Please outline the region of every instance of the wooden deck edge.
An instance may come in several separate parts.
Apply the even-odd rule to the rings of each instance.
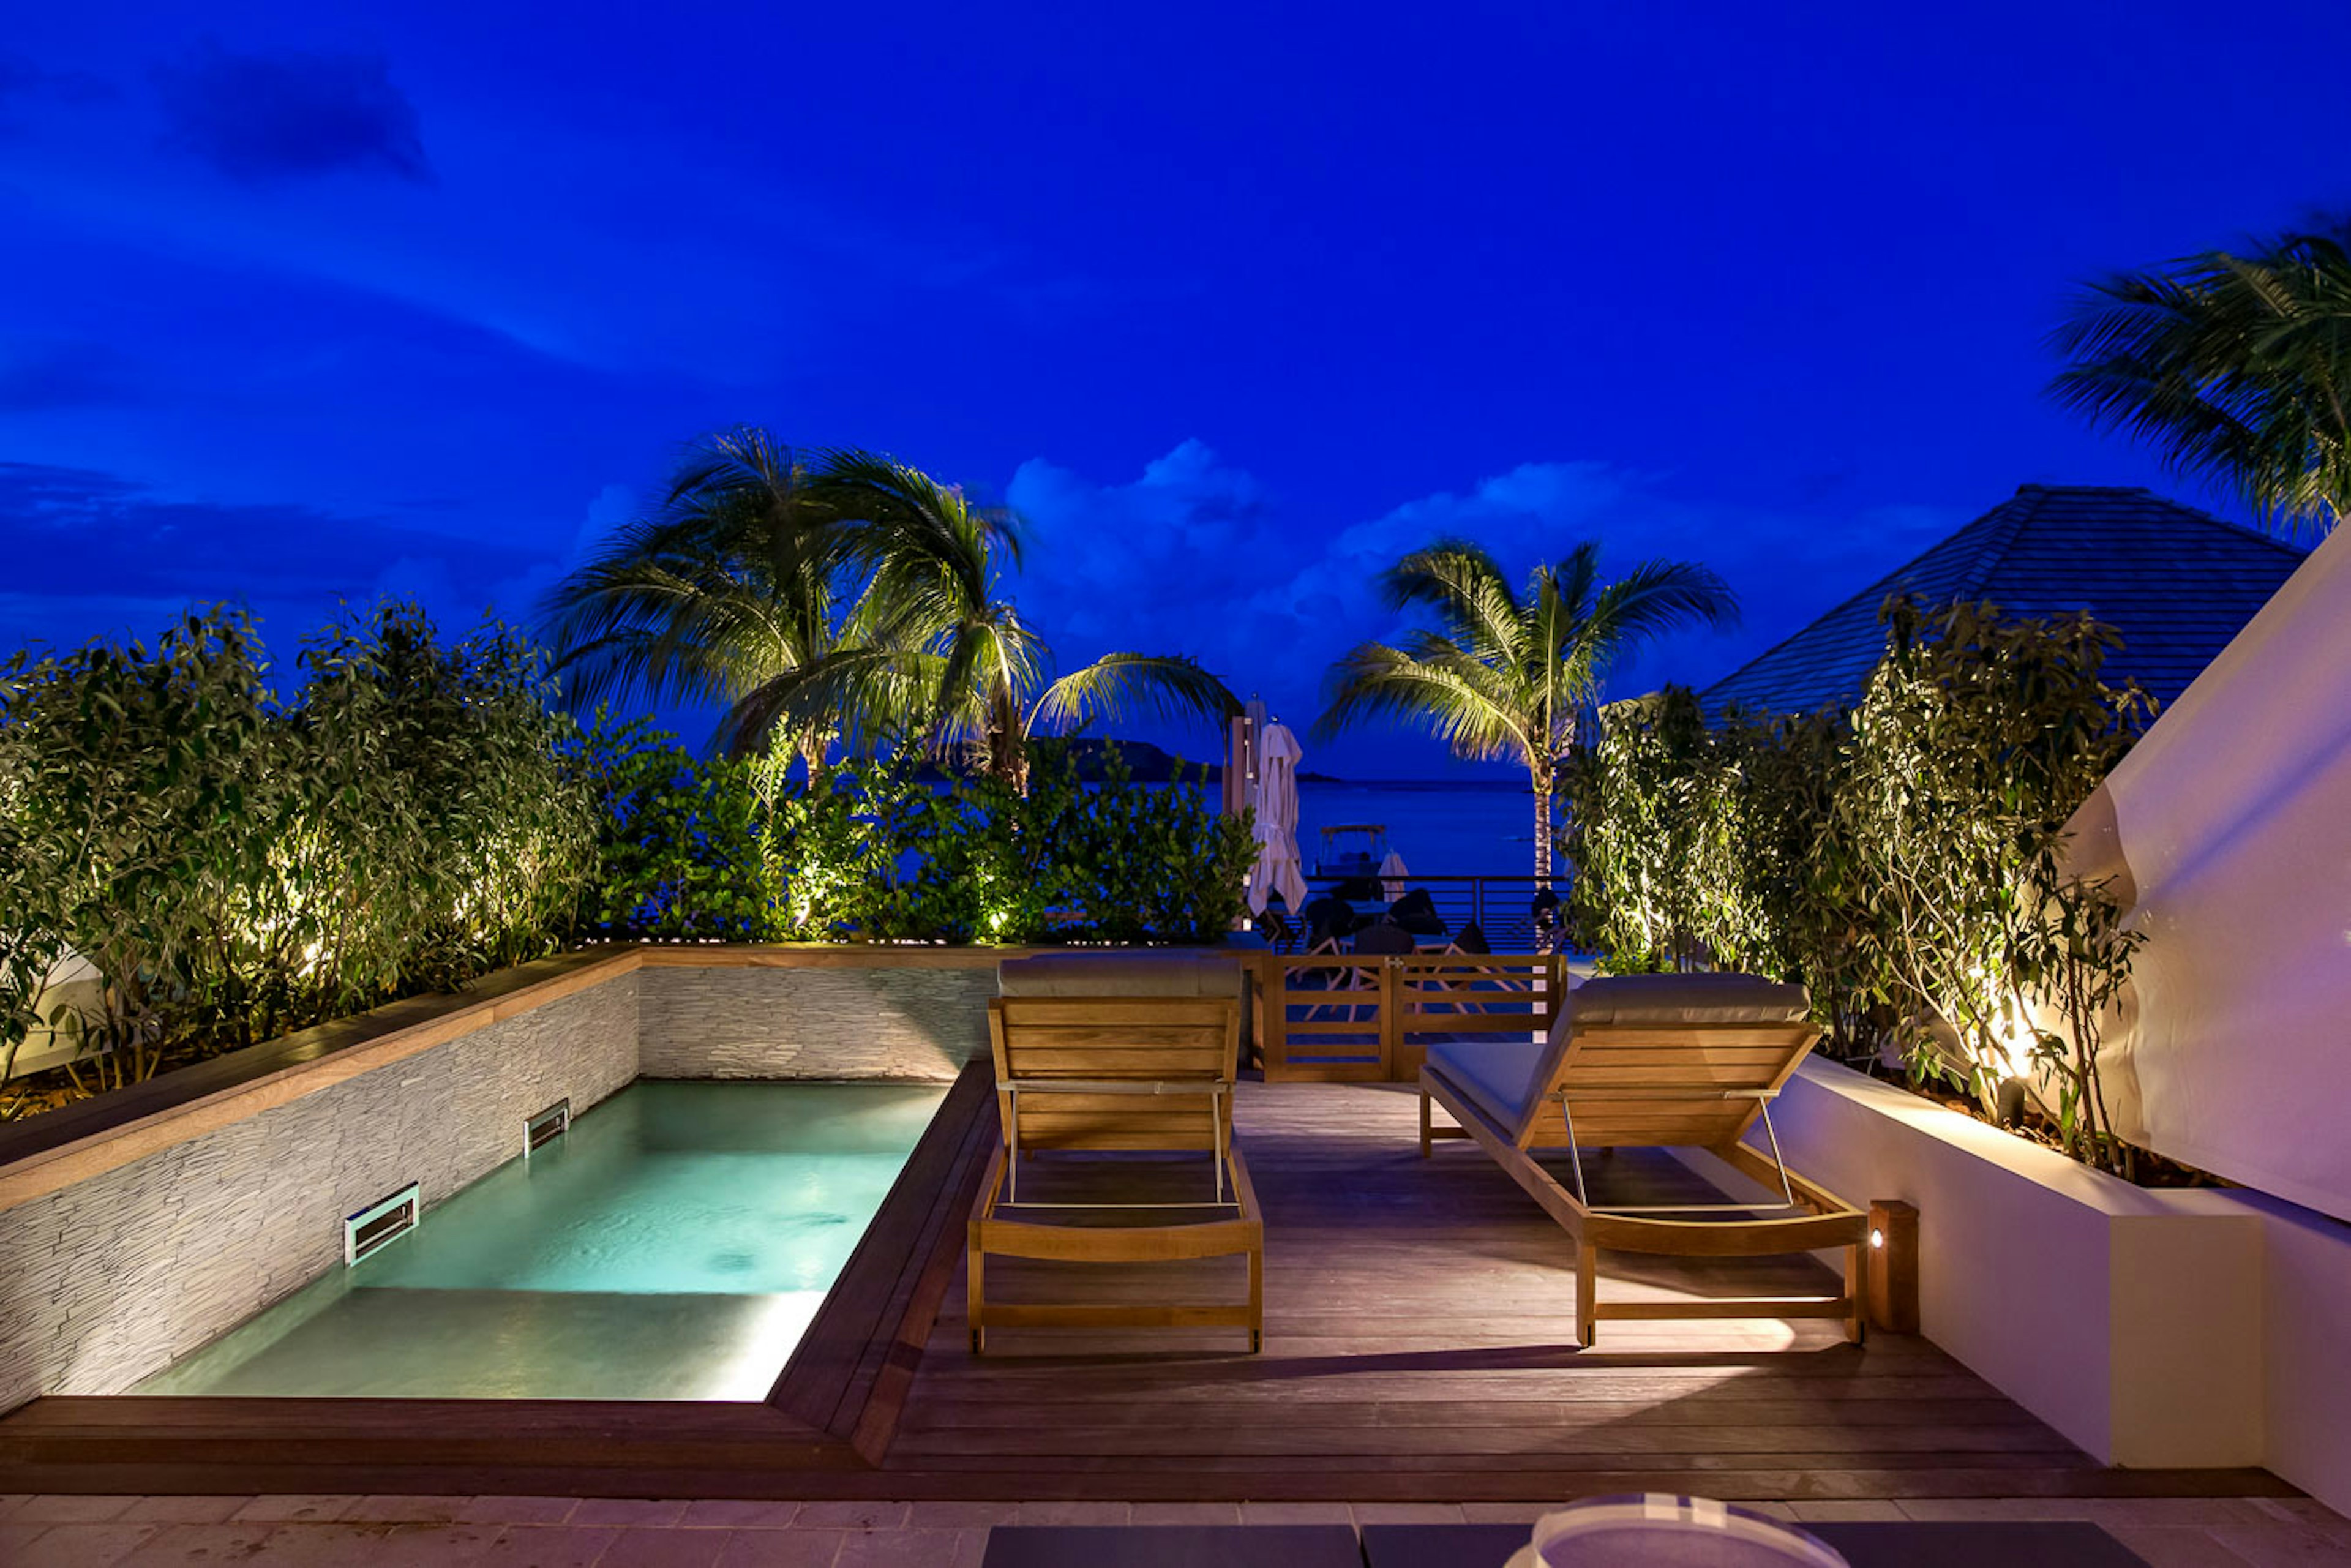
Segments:
[[[864,1467],[848,1447],[765,1405],[583,1401],[412,1400],[278,1400],[116,1396],[43,1397],[0,1419],[0,1476],[43,1490],[242,1493],[296,1480],[332,1492],[371,1490],[387,1475],[403,1476],[420,1494],[478,1493],[484,1477],[496,1473],[564,1477],[595,1495],[642,1495],[642,1477],[676,1468],[787,1467],[822,1474]]]
[[[967,1219],[1001,1134],[995,1110],[996,1095],[987,1092],[982,1113],[974,1119],[954,1176],[942,1187],[917,1277],[894,1334],[887,1343],[873,1385],[847,1437],[858,1453],[874,1466],[884,1463],[929,1340],[956,1270],[963,1261]],[[992,1092],[993,1075],[984,1063],[980,1067]]]
[[[902,1333],[937,1228],[940,1208],[947,1202],[981,1123],[992,1124],[993,1074],[987,1062],[973,1062],[962,1069],[767,1398],[769,1404],[832,1437],[846,1438],[858,1425],[889,1344]]]

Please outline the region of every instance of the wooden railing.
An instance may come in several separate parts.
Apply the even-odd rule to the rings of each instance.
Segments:
[[[1522,953],[1489,955],[1427,954],[1388,956],[1251,956],[1254,1036],[1267,1081],[1411,1082],[1416,1080],[1430,1039],[1484,1035],[1524,1040],[1547,1030],[1566,991],[1565,960],[1557,955]]]

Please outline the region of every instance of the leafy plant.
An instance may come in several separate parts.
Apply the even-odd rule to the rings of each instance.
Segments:
[[[450,644],[413,606],[391,604],[313,637],[300,658],[305,682],[292,705],[281,705],[267,685],[271,668],[248,618],[230,610],[190,613],[152,645],[96,643],[63,655],[14,658],[0,681],[0,830],[7,847],[8,934],[0,940],[0,995],[11,1053],[37,1022],[65,1028],[85,1046],[81,1065],[100,1085],[143,1079],[165,1063],[233,1047],[426,989],[444,988],[550,949],[591,869],[595,803],[560,753],[569,725],[546,706],[542,661],[525,638],[492,623]],[[30,998],[53,961],[78,953],[99,972],[98,1001],[69,1018],[32,1019]]]
[[[2053,397],[2102,426],[2126,431],[2155,445],[2176,470],[2231,486],[2289,535],[2306,526],[2323,536],[2351,508],[2351,219],[2325,232],[2291,234],[2254,245],[2247,255],[2214,251],[2097,282],[2085,290],[2051,342],[2070,361],[2050,388]]]
[[[2106,884],[2072,879],[2065,870],[2065,823],[2145,727],[2151,706],[2136,687],[2107,685],[2100,673],[2116,634],[2085,616],[2056,621],[2010,618],[1989,604],[1954,604],[1929,614],[1905,599],[1886,604],[1888,652],[1853,711],[1790,718],[1729,714],[1709,726],[1693,696],[1681,689],[1603,709],[1594,738],[1572,751],[1563,769],[1578,933],[1616,970],[1729,967],[1803,981],[1833,1049],[1874,1056],[1881,1040],[1901,1044],[1917,1075],[1951,1079],[1992,1110],[2002,1082],[2026,1076],[2047,1086],[2059,1142],[2080,1158],[2110,1165],[2131,1157],[2108,1136],[2095,1061],[2102,1016],[2127,979],[2137,943]]]
[[[0,701],[0,765],[13,847],[23,856],[9,916],[16,951],[10,965],[10,1049],[25,1038],[31,989],[63,952],[80,952],[106,980],[98,1011],[41,1020],[78,1034],[109,1082],[145,1078],[217,1012],[254,988],[238,923],[252,885],[264,876],[269,845],[285,815],[262,657],[249,621],[238,612],[191,613],[150,645],[95,643],[61,657],[15,661]]]
[[[1381,585],[1392,609],[1427,612],[1437,625],[1411,632],[1400,646],[1365,643],[1342,657],[1326,678],[1326,705],[1313,733],[1325,739],[1366,720],[1400,720],[1423,726],[1467,758],[1509,758],[1527,767],[1535,803],[1534,870],[1543,879],[1554,873],[1552,810],[1556,767],[1615,660],[1646,641],[1688,623],[1729,624],[1738,617],[1734,595],[1717,575],[1704,566],[1664,560],[1641,563],[1613,582],[1600,580],[1597,544],[1581,543],[1557,564],[1536,567],[1519,593],[1489,554],[1473,543],[1447,540],[1405,557],[1384,574]]]
[[[762,778],[775,767],[768,759],[696,758],[643,718],[615,726],[600,714],[598,723],[580,738],[577,765],[593,785],[600,802],[596,876],[581,906],[580,918],[590,930],[639,936],[759,940],[774,929],[778,886],[762,827]]]
[[[1917,1015],[1905,1030],[1915,1071],[1952,1077],[1992,1110],[2001,1081],[2046,1070],[2065,1085],[2065,1142],[2079,1148],[2099,1146],[2093,1039],[2076,1053],[2034,1023],[2053,981],[2082,1006],[2107,998],[2127,975],[2130,951],[2104,888],[2068,882],[2059,871],[2065,822],[2142,731],[2152,706],[2136,686],[2107,686],[2100,669],[2117,635],[2085,614],[2057,622],[2003,618],[1992,605],[1958,603],[1929,615],[1908,599],[1888,603],[1889,652],[1855,707],[1834,814],[1851,837],[1851,896],[1879,936],[1874,945],[1888,994],[1919,998],[1958,1035],[1957,1060],[1946,1060]]]
[[[609,935],[716,936],[765,940],[1029,943],[1071,940],[1219,942],[1237,915],[1254,845],[1247,820],[1227,819],[1181,777],[1164,788],[1137,784],[1113,747],[1101,781],[1085,782],[1067,748],[1051,740],[1038,745],[1025,790],[997,771],[944,775],[907,753],[831,767],[812,785],[773,759],[695,759],[638,727],[591,739],[589,750],[611,806],[600,883],[586,904],[590,926]]]

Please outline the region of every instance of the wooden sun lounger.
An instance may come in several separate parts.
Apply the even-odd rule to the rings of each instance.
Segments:
[[[1421,1155],[1429,1156],[1433,1139],[1470,1137],[1566,1228],[1576,1248],[1578,1336],[1591,1346],[1601,1319],[1841,1318],[1848,1339],[1860,1339],[1866,1216],[1786,1167],[1770,1128],[1769,1105],[1811,1050],[1819,1031],[1805,1019],[1802,989],[1736,975],[1609,977],[1571,991],[1546,1041],[1459,1040],[1433,1043],[1421,1073]],[[1698,1257],[1762,1256],[1838,1249],[1845,1249],[1844,1289],[1840,1296],[1603,1301],[1597,1296],[1597,1254],[1604,1249]],[[1589,1197],[1580,1155],[1629,1145],[1703,1147],[1778,1196],[1778,1203],[1611,1207]],[[1566,1152],[1573,1190],[1537,1158],[1543,1150]],[[1760,1124],[1771,1152],[1768,1159],[1740,1141]],[[1431,1104],[1444,1108],[1458,1126],[1433,1125]]]
[[[1263,1221],[1244,1161],[1232,1144],[1232,1098],[1237,1069],[1239,1014],[1237,996],[1015,995],[992,999],[988,1010],[1002,1129],[967,1229],[967,1301],[972,1349],[983,1352],[989,1327],[1233,1327],[1247,1330],[1251,1352],[1261,1349]],[[986,1259],[999,1256],[1074,1262],[1162,1263],[1233,1255],[1248,1260],[1246,1301],[1205,1304],[1090,1304],[990,1301],[986,1295]],[[1186,1151],[1206,1154],[1196,1199],[1077,1203],[1022,1197],[1022,1165],[1044,1150],[1123,1153]]]

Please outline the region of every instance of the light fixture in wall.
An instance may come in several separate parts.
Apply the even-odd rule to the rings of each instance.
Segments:
[[[347,1217],[344,1223],[344,1249],[346,1267],[355,1265],[415,1228],[422,1215],[419,1184],[414,1182]]]
[[[524,1133],[524,1155],[527,1159],[540,1148],[568,1133],[571,1119],[570,1101],[565,1097],[526,1119]]]

